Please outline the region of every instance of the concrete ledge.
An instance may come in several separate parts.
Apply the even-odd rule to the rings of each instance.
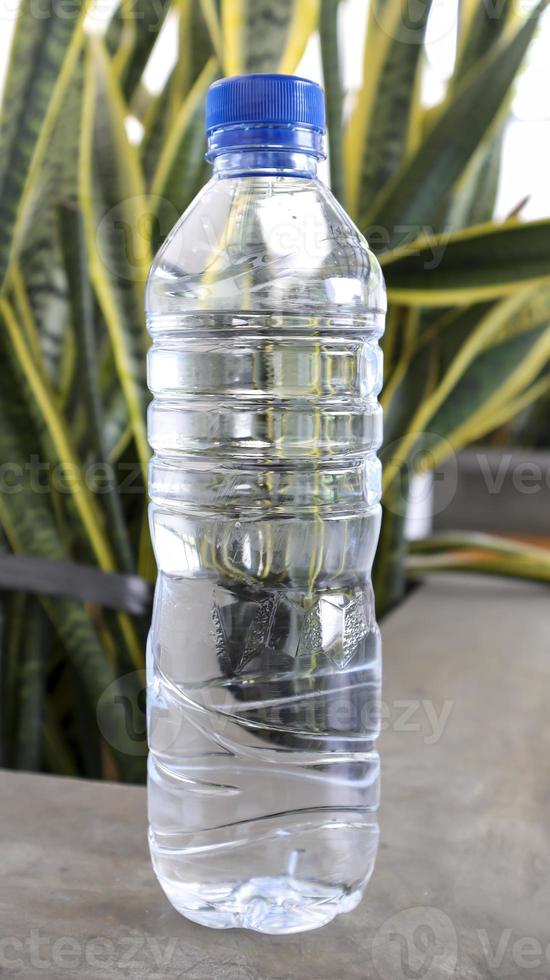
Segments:
[[[179,918],[166,902],[150,870],[145,841],[145,794],[143,789],[10,773],[1,775],[0,844],[2,871],[0,906],[0,975],[24,980],[76,978],[151,980],[366,980],[431,980],[492,978],[538,980],[550,976],[550,727],[547,720],[550,683],[550,592],[544,587],[471,578],[436,579],[418,589],[385,624],[385,729],[381,742],[383,765],[382,841],[377,867],[366,898],[359,908],[319,931],[286,938],[207,930]]]

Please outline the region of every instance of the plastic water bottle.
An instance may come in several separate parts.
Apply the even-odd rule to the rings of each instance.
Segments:
[[[318,927],[357,905],[376,859],[379,759],[374,747],[380,724],[380,644],[370,577],[380,524],[380,468],[376,453],[381,441],[381,353],[377,343],[383,331],[386,302],[382,273],[366,242],[315,172],[324,151],[324,102],[322,89],[311,81],[291,76],[253,75],[221,80],[211,87],[207,103],[208,156],[214,175],[174,228],[154,261],[147,288],[148,325],[153,341],[149,356],[151,472],[151,529],[159,569],[148,655],[150,849],[158,880],[174,907],[191,920],[217,928],[240,926],[268,933],[290,933]]]

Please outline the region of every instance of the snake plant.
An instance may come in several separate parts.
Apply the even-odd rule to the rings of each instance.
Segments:
[[[502,138],[513,85],[545,4],[521,18],[510,0],[499,5],[461,4],[456,64],[442,104],[425,110],[419,98],[429,0],[418,0],[413,26],[402,15],[402,0],[372,0],[368,13],[363,84],[349,107],[343,105],[335,0],[122,0],[103,34],[96,30],[93,0],[63,8],[51,0],[37,14],[31,0],[21,0],[4,89],[0,122],[0,345],[3,363],[0,403],[1,645],[2,763],[9,766],[134,781],[145,774],[140,681],[148,613],[134,596],[154,574],[146,518],[146,481],[144,281],[154,250],[205,180],[203,118],[206,90],[215,77],[246,71],[296,71],[309,38],[319,29],[329,114],[331,184],[379,255],[389,290],[390,308],[386,338],[384,522],[377,571],[378,605],[386,609],[402,595],[406,556],[402,528],[410,477],[485,434],[550,389],[550,222],[523,223],[517,214],[501,224],[492,220]],[[163,25],[177,37],[178,58],[159,93],[147,89],[145,70]],[[520,558],[496,549],[486,567],[509,574]],[[475,552],[452,540],[441,567],[456,553],[466,567],[476,566]],[[538,554],[532,559],[539,578],[548,578],[548,562]],[[128,596],[118,601],[122,581]]]

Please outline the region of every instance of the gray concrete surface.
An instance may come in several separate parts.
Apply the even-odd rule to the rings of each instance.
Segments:
[[[0,976],[27,980],[67,978],[193,980],[431,980],[488,978],[542,980],[550,975],[550,592],[543,587],[470,578],[445,579],[421,587],[385,624],[385,730],[381,745],[384,769],[381,849],[374,878],[360,908],[318,931],[292,937],[268,937],[241,931],[213,932],[179,918],[166,902],[151,873],[145,846],[145,794],[142,789],[9,773],[0,776]]]

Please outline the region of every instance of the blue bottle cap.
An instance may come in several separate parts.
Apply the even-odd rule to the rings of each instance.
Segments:
[[[326,128],[324,90],[314,81],[297,76],[277,74],[249,74],[221,79],[211,85],[206,99],[206,131],[209,137],[209,158],[234,146],[284,146],[323,156],[323,135]]]
[[[214,82],[208,91],[206,107],[206,132],[210,133],[217,128],[238,125],[291,125],[308,127],[323,133],[326,127],[324,93],[321,87],[311,80],[296,76],[276,74],[251,74],[225,78]]]

